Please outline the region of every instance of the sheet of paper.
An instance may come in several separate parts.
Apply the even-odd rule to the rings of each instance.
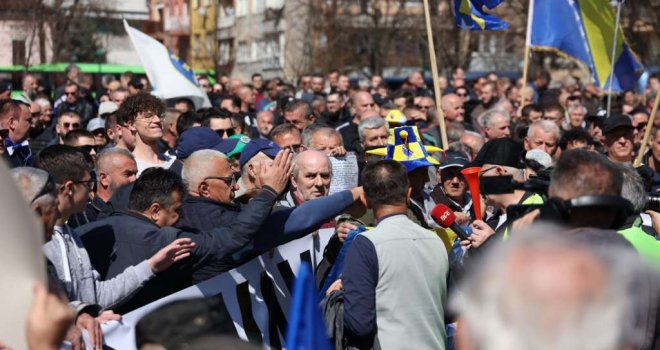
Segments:
[[[348,152],[344,157],[330,157],[333,174],[329,190],[329,194],[333,194],[338,192],[356,187],[358,184],[358,180],[359,172],[356,153],[352,152]]]
[[[26,331],[26,318],[33,299],[33,286],[36,280],[45,281],[45,258],[42,252],[42,247],[44,238],[42,226],[38,224],[35,216],[31,211],[29,206],[20,194],[14,183],[5,162],[0,160],[0,216],[0,221],[3,250],[0,256],[0,275],[4,277],[0,279],[0,298],[3,302],[3,311],[0,317],[0,340],[13,349],[27,349]]]

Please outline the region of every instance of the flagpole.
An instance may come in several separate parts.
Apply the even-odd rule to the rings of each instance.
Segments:
[[[442,144],[442,148],[445,149],[448,147],[448,141],[445,122],[444,114],[441,103],[441,93],[439,84],[437,64],[434,45],[433,38],[428,0],[423,0],[424,7],[428,44],[429,48],[433,82],[434,86],[434,92],[437,109],[438,126],[439,128]]]
[[[657,91],[651,113],[650,117],[647,123],[645,133],[640,147],[639,152],[633,164],[634,167],[638,167],[641,165],[644,154],[648,145],[648,140],[650,136],[651,130],[655,120],[660,102],[660,91]]]
[[[519,93],[520,95],[520,103],[519,108],[523,108],[524,98],[524,89],[527,87],[528,71],[531,37],[531,28],[533,12],[534,4],[534,0],[530,0],[529,5],[528,14],[526,35],[524,53],[523,76],[522,75],[523,82]]]
[[[614,75],[615,59],[617,45],[618,35],[618,30],[620,23],[621,9],[622,5],[625,0],[615,0],[617,3],[617,11],[615,24],[614,29],[612,49],[611,60],[611,67],[609,77],[608,95],[607,102],[607,117],[609,117],[611,113],[611,104],[613,84]]]

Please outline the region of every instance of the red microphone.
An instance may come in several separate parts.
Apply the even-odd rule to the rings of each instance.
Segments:
[[[430,215],[434,221],[439,225],[444,228],[448,228],[455,232],[461,240],[467,240],[469,236],[456,222],[456,217],[454,213],[450,208],[443,204],[437,204],[431,211]]]

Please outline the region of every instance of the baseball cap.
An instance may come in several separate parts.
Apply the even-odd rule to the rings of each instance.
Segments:
[[[0,81],[0,94],[5,92],[7,91],[11,91],[12,89],[12,85],[10,81]]]
[[[110,101],[103,101],[99,106],[98,113],[98,117],[100,117],[104,114],[111,113],[117,111],[118,109],[117,105],[114,102]]]
[[[603,122],[602,131],[604,135],[618,128],[628,128],[632,129],[632,123],[630,117],[621,114],[617,114],[613,113],[607,118]]]
[[[542,150],[538,149],[533,149],[526,152],[525,157],[525,162],[528,166],[534,162],[539,163],[537,164],[543,168],[541,169],[535,169],[536,171],[551,167],[553,166],[553,162],[552,158],[549,154]]]
[[[87,131],[92,132],[99,129],[105,129],[105,120],[104,120],[99,117],[95,118],[94,118],[89,121],[87,127]]]
[[[248,136],[237,134],[239,135],[233,135],[227,139],[222,141],[215,149],[223,153],[228,157],[231,157],[235,155],[241,154],[241,153],[245,147],[251,140]]]
[[[525,167],[522,160],[524,150],[521,145],[509,138],[500,138],[486,142],[474,159],[467,167],[475,166],[478,167],[483,166],[483,164],[491,164],[512,167],[521,169]]]
[[[207,127],[193,127],[183,132],[177,142],[176,155],[178,159],[184,159],[188,157],[196,151],[204,149],[215,149],[222,141],[219,135],[211,129]]]
[[[241,168],[251,159],[260,152],[262,152],[271,158],[275,158],[275,157],[280,150],[280,147],[272,141],[267,140],[263,139],[254,139],[247,143],[244,147],[240,157],[240,164]]]
[[[453,167],[465,167],[469,163],[469,159],[463,152],[455,151],[446,151],[445,154],[446,158],[440,157],[440,164],[437,168],[442,169]]]

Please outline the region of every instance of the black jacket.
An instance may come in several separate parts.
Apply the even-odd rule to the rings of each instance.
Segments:
[[[249,203],[252,208],[242,224],[237,223],[231,226],[221,226],[205,232],[171,227],[160,227],[150,220],[140,214],[124,212],[114,212],[110,217],[75,229],[81,237],[93,265],[105,279],[113,278],[130,266],[135,265],[151,257],[159,250],[178,238],[191,238],[196,244],[191,257],[165,271],[146,283],[144,287],[115,311],[119,313],[128,312],[193,284],[193,273],[204,270],[205,266],[213,265],[240,249],[252,240],[262,222],[267,218],[276,199],[273,189],[265,188]]]

